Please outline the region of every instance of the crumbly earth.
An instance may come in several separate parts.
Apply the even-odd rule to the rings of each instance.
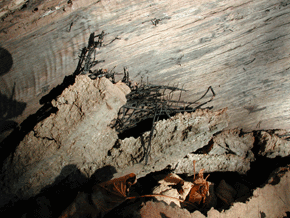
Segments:
[[[119,109],[126,101],[125,94],[131,90],[123,83],[112,84],[107,78],[92,80],[83,75],[77,77],[75,83],[67,88],[63,92],[52,104],[59,110],[37,124],[32,131],[28,133],[18,146],[15,152],[5,161],[0,188],[3,195],[0,206],[13,199],[26,199],[39,193],[42,189],[60,179],[78,171],[89,179],[96,170],[109,165],[115,168],[117,172],[116,178],[133,171],[139,178],[151,172],[162,170],[167,166],[173,164],[190,152],[200,149],[208,143],[214,134],[220,131],[227,126],[227,115],[225,109],[214,112],[207,110],[198,110],[194,113],[180,114],[173,117],[169,120],[160,121],[157,125],[152,140],[151,151],[148,155],[148,164],[139,163],[145,155],[144,150],[148,140],[148,132],[136,139],[132,137],[123,140],[118,140],[117,132],[108,126],[117,115]],[[113,146],[119,141],[119,147]]]
[[[225,108],[214,112],[207,109],[200,109],[192,113],[178,114],[170,119],[158,121],[153,135],[150,153],[144,153],[144,147],[148,146],[149,131],[137,138],[130,137],[123,140],[118,139],[117,132],[108,126],[117,115],[119,108],[127,102],[125,95],[131,91],[125,84],[119,82],[115,84],[105,78],[93,80],[84,75],[76,77],[76,82],[67,88],[63,92],[52,104],[59,110],[40,122],[25,137],[20,143],[13,154],[8,157],[4,164],[0,185],[1,193],[1,207],[9,202],[28,199],[38,194],[45,188],[64,179],[70,178],[70,186],[74,188],[83,185],[73,176],[79,172],[84,178],[89,178],[99,169],[109,166],[115,169],[116,174],[111,175],[116,178],[129,173],[135,173],[139,179],[149,173],[169,168],[175,169],[175,173],[193,175],[193,160],[196,160],[196,173],[203,167],[205,172],[228,171],[244,173],[249,170],[251,162],[255,161],[255,157],[252,151],[254,145],[258,146],[258,154],[270,158],[289,156],[289,141],[283,135],[287,135],[287,131],[261,131],[258,135],[253,133],[243,133],[238,129],[222,131],[227,127],[228,117]],[[233,217],[237,214],[251,214],[251,218],[264,214],[280,218],[289,209],[288,188],[288,173],[275,186],[267,185],[254,191],[254,195],[247,203],[234,203],[230,210],[221,213],[213,209],[208,212],[208,217]],[[160,203],[147,202],[140,212],[145,217],[149,208],[167,208]],[[182,211],[180,217],[192,216],[187,212]],[[171,210],[181,210],[176,208],[162,210],[164,214]],[[148,164],[144,166],[144,158],[148,154]],[[194,216],[203,216],[198,212],[194,212]],[[270,204],[275,205],[275,209],[271,208]],[[272,200],[266,202],[266,198]]]
[[[75,171],[79,171],[87,178],[91,176],[96,169],[102,167],[102,161],[105,157],[108,151],[114,144],[117,139],[117,133],[107,125],[114,119],[119,109],[126,101],[125,94],[131,90],[123,83],[112,84],[109,80],[103,78],[96,80],[92,80],[86,76],[78,76],[74,85],[67,88],[52,104],[57,107],[58,111],[36,125],[32,131],[28,133],[18,146],[15,152],[5,162],[2,175],[1,186],[2,197],[0,206],[6,203],[12,198],[23,199],[31,197],[39,193],[42,188],[55,182],[56,178],[65,178]]]

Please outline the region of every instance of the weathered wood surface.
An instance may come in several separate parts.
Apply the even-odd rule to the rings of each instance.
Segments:
[[[124,66],[128,67],[131,78],[138,81],[141,76],[148,77],[150,82],[157,84],[184,84],[184,88],[190,90],[182,96],[188,101],[195,100],[202,95],[208,86],[212,86],[217,96],[210,105],[217,109],[228,107],[228,112],[231,118],[229,128],[240,127],[247,130],[264,129],[290,128],[290,78],[290,0],[243,0],[239,1],[229,0],[210,0],[194,1],[190,0],[166,1],[149,0],[144,1],[116,0],[104,0],[98,1],[86,0],[75,0],[71,5],[65,1],[55,0],[50,2],[38,1],[29,1],[23,9],[7,16],[0,25],[1,65],[0,63],[1,119],[2,123],[12,120],[19,122],[39,108],[38,100],[51,89],[62,82],[65,75],[69,75],[75,70],[80,49],[86,46],[90,33],[94,32],[99,33],[103,30],[108,34],[105,38],[105,45],[117,36],[122,38],[97,51],[98,59],[107,61],[96,66],[110,69],[116,66],[116,71],[121,72]],[[8,107],[7,99],[13,92],[14,85],[15,89],[13,99],[18,102],[26,102],[26,107],[23,112],[16,103]],[[153,25],[153,18],[162,19],[157,25]],[[9,68],[9,54],[11,54],[13,62]]]

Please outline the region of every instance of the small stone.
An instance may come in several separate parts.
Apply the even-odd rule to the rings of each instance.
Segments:
[[[241,183],[237,182],[236,182],[234,186],[234,187],[237,192],[236,197],[236,201],[239,202],[244,202],[248,197],[249,199],[251,192],[250,194],[250,189],[245,185]]]
[[[216,190],[216,194],[222,201],[228,205],[230,205],[234,202],[237,191],[231,186],[224,181],[226,180],[221,180]]]

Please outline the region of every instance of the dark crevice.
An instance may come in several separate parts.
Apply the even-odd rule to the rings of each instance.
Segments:
[[[126,130],[118,134],[118,138],[122,140],[123,140],[126,138],[134,137],[135,139],[139,137],[144,134],[144,133],[149,131],[152,129],[153,117],[149,117],[149,118],[143,120],[138,123],[132,128]],[[190,126],[184,130],[183,133],[183,139],[185,140],[187,137],[189,132],[192,131],[192,126]],[[160,114],[158,122],[159,121],[171,119],[166,115],[161,115]],[[169,116],[172,117],[179,113],[171,113]],[[177,129],[177,127],[175,127],[174,131],[171,133],[174,133]],[[185,113],[180,113],[183,114]]]
[[[266,185],[268,180],[270,181],[270,184],[274,185],[278,183],[279,183],[281,177],[289,170],[290,156],[284,157],[269,158],[260,156],[256,157],[256,161],[252,162],[250,170],[246,173],[249,178],[249,182],[250,180],[253,185],[253,188],[258,187],[262,188]],[[269,178],[271,173],[275,170],[279,169],[277,168],[280,168],[279,173],[276,174],[278,175],[272,175],[271,177],[272,179]]]
[[[21,10],[23,10],[27,8],[29,1],[30,0],[27,0],[22,6],[20,9]]]
[[[34,130],[32,130],[34,134],[35,137],[39,139],[51,141],[53,141],[57,144],[58,144],[56,140],[53,138],[52,138],[45,136],[46,137],[40,136],[37,134],[39,133]]]
[[[236,155],[237,154],[230,149],[230,146],[225,142],[226,147],[223,147],[226,150],[226,154],[233,154],[233,155]],[[222,146],[221,147],[222,147]]]
[[[126,138],[132,137],[137,138],[144,134],[146,132],[151,130],[153,121],[153,118],[149,118],[140,122],[133,128],[131,128],[123,132],[118,134],[118,138],[122,140]],[[168,119],[168,116],[164,115],[159,117],[159,120],[163,120]],[[171,114],[171,116],[174,116],[176,114]]]
[[[213,135],[211,139],[208,143],[209,144],[207,144],[201,148],[200,148],[193,152],[190,153],[193,154],[208,154],[212,149],[214,144],[214,140],[213,140],[215,136],[216,136],[222,132],[222,131],[223,130],[219,131],[214,134]],[[242,133],[242,130],[241,131]]]
[[[110,156],[111,156],[111,154],[112,149],[117,149],[119,149],[121,145],[120,142],[120,141],[121,140],[117,139],[113,147],[111,147],[113,148],[109,150],[108,151],[107,155]]]
[[[192,129],[192,126],[190,126],[188,127],[182,131],[182,140],[185,141],[183,140],[187,139],[189,131],[190,133]]]
[[[253,188],[256,187],[263,187],[267,181],[271,173],[276,169],[280,167],[287,167],[288,164],[290,164],[290,155],[285,157],[278,156],[274,158],[269,158],[261,155],[261,152],[265,151],[266,141],[261,140],[262,136],[261,135],[261,131],[254,131],[253,134],[255,138],[254,147],[253,145],[252,152],[253,152],[255,157],[255,161],[251,162],[250,169],[247,173],[247,175],[250,179],[254,186]],[[278,179],[277,177],[274,181]]]
[[[208,144],[203,147],[198,149],[194,152],[191,153],[195,154],[208,154],[211,150],[213,147],[214,143],[213,138],[208,142]]]

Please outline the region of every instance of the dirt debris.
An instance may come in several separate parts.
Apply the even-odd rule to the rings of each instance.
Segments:
[[[278,156],[284,157],[289,155],[290,153],[290,141],[287,140],[280,137],[279,136],[278,134],[274,134],[270,132],[265,131],[261,131],[259,135],[259,144],[261,147],[259,153],[259,155],[264,156],[271,158],[274,158]]]
[[[131,91],[123,82],[114,84],[104,77],[92,80],[86,75],[78,75],[74,84],[64,90],[52,103],[53,107],[57,108],[57,111],[38,123],[24,138],[20,143],[13,154],[5,161],[2,171],[0,187],[3,195],[0,205],[4,205],[11,201],[30,198],[40,193],[42,189],[54,183],[55,179],[59,176],[63,178],[77,170],[88,178],[98,169],[108,165],[113,166],[122,177],[127,170],[141,177],[151,172],[161,170],[168,165],[173,164],[188,153],[196,150],[206,145],[214,133],[220,131],[227,126],[227,115],[225,109],[214,112],[200,109],[193,113],[179,114],[168,120],[159,121],[156,125],[156,131],[152,138],[152,147],[147,167],[141,162],[144,157],[143,142],[148,140],[148,132],[136,139],[130,138],[119,140],[116,131],[109,127],[110,122],[116,117],[119,109],[126,101],[125,95]],[[66,170],[62,170],[69,165],[76,166]],[[183,137],[186,130],[187,137]],[[120,140],[120,145],[116,145]]]
[[[147,165],[143,166],[139,172],[133,171],[135,173],[140,177],[144,176],[150,172],[159,171],[170,165],[176,164],[176,162],[190,152],[195,151],[201,148],[210,141],[213,135],[227,126],[227,119],[226,109],[221,110],[214,112],[207,110],[198,110],[195,112],[182,114],[178,114],[170,119],[159,121],[156,125],[156,131],[152,138],[152,146]],[[145,143],[149,140],[150,132],[145,132],[144,134],[136,139],[132,137],[122,140],[118,140],[118,146],[113,146],[105,160],[105,165],[109,164],[117,168],[122,169],[127,168],[129,164],[133,169],[135,164],[141,163],[145,156],[144,147]],[[184,137],[184,132],[187,132],[187,137]],[[190,127],[191,131],[187,131]]]
[[[37,124],[32,131],[28,133],[20,143],[14,153],[6,160],[2,170],[1,181],[1,191],[3,196],[0,206],[8,202],[11,197],[21,199],[31,197],[39,193],[41,189],[50,184],[61,174],[64,178],[73,172],[70,171],[62,171],[63,167],[73,164],[81,172],[89,178],[101,165],[97,160],[101,161],[106,155],[109,147],[113,146],[116,139],[117,135],[108,125],[116,115],[119,109],[126,101],[125,94],[131,91],[122,83],[113,84],[108,80],[104,78],[93,80],[84,75],[81,75],[76,78],[76,82],[70,86],[55,100],[51,103],[59,110]],[[8,200],[4,197],[6,192]]]
[[[250,150],[253,148],[255,140],[253,133],[244,134],[240,137],[241,131],[237,129],[232,130],[226,130],[219,133],[215,135],[208,145],[196,152],[192,152],[188,154],[183,158],[179,160],[177,164],[173,168],[175,173],[183,174],[192,175],[192,161],[196,159],[196,170],[205,169],[205,172],[220,172],[227,171],[238,172],[244,175],[250,168],[250,163],[255,160],[254,153]]]
[[[243,174],[248,172],[257,155],[263,156],[269,154],[264,152],[266,147],[276,142],[280,145],[287,145],[288,139],[274,132],[266,132],[262,134],[244,133],[239,129],[222,131],[227,125],[228,119],[226,109],[213,112],[207,109],[199,109],[191,113],[178,114],[166,120],[162,120],[156,123],[156,130],[152,138],[152,150],[149,156],[148,166],[143,164],[144,152],[142,145],[147,141],[150,133],[146,132],[137,138],[130,137],[123,140],[118,139],[117,133],[109,127],[110,122],[117,116],[118,110],[125,101],[125,94],[130,91],[128,87],[122,83],[112,84],[107,78],[99,78],[93,81],[83,74],[76,78],[76,83],[68,87],[52,104],[59,110],[39,123],[35,127],[24,139],[18,147],[14,155],[9,158],[4,166],[6,174],[2,175],[1,187],[2,193],[10,191],[15,193],[12,197],[8,195],[2,201],[13,201],[16,195],[18,199],[26,199],[40,193],[43,188],[53,183],[58,179],[67,178],[76,171],[88,178],[98,169],[109,165],[115,169],[117,173],[112,177],[116,178],[128,173],[134,173],[140,178],[152,172],[157,172],[166,168],[180,174],[194,175],[192,161],[196,159],[196,172],[204,168],[206,173],[220,171],[227,172],[231,171]],[[222,213],[210,207],[217,207],[219,199],[223,199],[230,209],[249,203],[235,203],[240,202],[251,201],[257,197],[254,190],[254,197],[249,198],[250,191],[248,186],[244,183],[228,184],[226,189],[221,187],[229,182],[225,179],[223,183],[209,183],[209,195],[203,205],[201,211],[209,217],[217,214],[227,214],[228,210]],[[289,171],[285,168],[282,168],[269,178],[268,183],[284,188],[282,184]],[[161,202],[149,202],[140,207],[159,207],[159,214],[166,214],[162,208],[167,208]],[[184,217],[191,214],[183,209],[173,207],[171,202],[169,208]],[[44,205],[48,205],[49,199],[39,196],[35,202],[46,210]],[[285,158],[289,155],[287,150],[278,147],[277,155],[281,151]],[[70,177],[67,181],[72,184],[74,177]],[[179,194],[180,188],[170,191]],[[286,210],[288,206],[284,206],[279,213]],[[263,213],[268,214],[268,210],[260,209]],[[192,214],[203,216],[199,211]],[[281,197],[280,203],[288,200]],[[81,186],[85,183],[75,184],[75,187]],[[118,208],[117,210],[126,210],[124,206],[120,205],[123,209]],[[139,206],[133,213],[138,214]],[[69,165],[73,165],[73,168],[65,168]],[[85,90],[86,94],[77,91]],[[265,189],[271,190],[266,184]],[[165,193],[172,196],[171,192]],[[27,182],[25,178],[31,178]],[[143,209],[143,215],[147,216]],[[42,200],[44,204],[39,203]]]

